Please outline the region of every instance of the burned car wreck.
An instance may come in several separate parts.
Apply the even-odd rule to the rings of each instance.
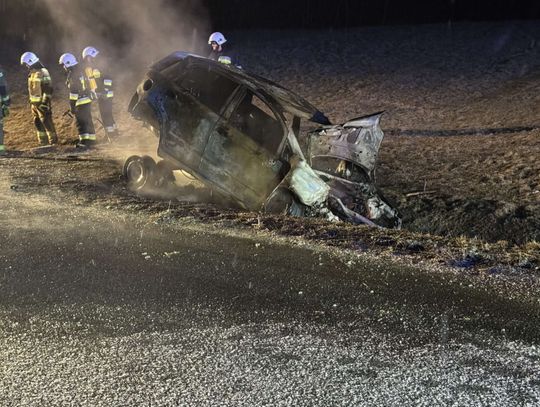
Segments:
[[[175,179],[172,170],[183,170],[201,181],[217,193],[245,209],[298,216],[320,216],[329,219],[389,227],[400,227],[401,220],[396,210],[387,203],[375,186],[375,168],[378,152],[383,136],[379,123],[382,112],[352,120],[335,126],[317,109],[298,95],[272,82],[234,67],[229,67],[189,53],[176,52],[154,64],[138,87],[129,105],[129,111],[133,117],[144,122],[159,138],[158,154],[163,160],[156,164],[152,158],[132,156],[125,162],[124,173],[134,190],[158,186]],[[309,124],[313,129],[304,130]]]

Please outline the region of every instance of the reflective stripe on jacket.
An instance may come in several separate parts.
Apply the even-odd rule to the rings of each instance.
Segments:
[[[67,85],[69,89],[69,98],[72,111],[77,106],[87,104],[92,102],[91,93],[91,89],[88,80],[80,67],[76,66],[68,72]]]
[[[106,97],[109,98],[114,96],[113,89],[113,81],[110,75],[104,73],[98,69],[90,67],[86,67],[84,71],[90,87],[90,89],[102,97]]]

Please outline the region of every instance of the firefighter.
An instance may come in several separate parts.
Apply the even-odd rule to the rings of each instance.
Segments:
[[[10,99],[7,87],[7,83],[6,81],[5,74],[0,66],[0,155],[4,155],[5,153],[4,139],[3,128],[3,119],[9,115],[9,109]]]
[[[67,74],[67,79],[66,83],[69,89],[70,111],[75,116],[79,139],[78,147],[90,147],[96,144],[96,139],[94,124],[93,124],[91,107],[92,99],[92,93],[90,87],[82,69],[74,55],[69,53],[66,53],[60,56],[59,62],[64,68]]]
[[[53,91],[51,77],[48,71],[42,64],[36,54],[29,52],[25,52],[21,57],[21,65],[25,66],[29,69],[28,84],[29,100],[37,134],[38,141],[40,145],[53,145],[57,143],[57,136],[55,126],[53,121],[51,100]]]
[[[109,139],[113,138],[118,135],[117,128],[113,114],[113,100],[114,96],[113,87],[113,82],[111,76],[97,65],[97,57],[99,52],[95,47],[88,46],[82,51],[82,56],[85,66],[84,71],[92,92],[96,95],[100,114],[103,127]]]
[[[225,44],[227,41],[223,34],[220,32],[213,32],[209,38],[208,43],[211,47],[211,51],[208,58],[226,65],[236,65],[237,62],[233,56],[233,54],[229,46],[226,52],[225,48]]]

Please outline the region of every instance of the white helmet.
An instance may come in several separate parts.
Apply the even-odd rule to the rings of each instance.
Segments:
[[[39,62],[39,57],[38,59],[37,55],[32,52],[26,52],[21,55],[21,57],[20,61],[21,65],[25,65],[29,67],[33,65],[38,62]]]
[[[78,64],[78,62],[76,58],[73,54],[69,53],[66,53],[62,54],[59,60],[59,64],[63,65],[65,68],[69,68]]]
[[[82,53],[82,58],[85,59],[86,57],[90,57],[95,58],[99,53],[99,51],[95,48],[91,46],[89,46],[85,48]]]
[[[218,45],[222,45],[227,41],[222,33],[218,32],[215,32],[210,35],[208,42],[209,46],[212,42],[216,42]]]

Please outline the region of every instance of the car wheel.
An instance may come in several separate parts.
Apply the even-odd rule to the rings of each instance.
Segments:
[[[129,185],[130,189],[138,191],[153,184],[157,165],[151,157],[145,156],[140,157],[135,155],[128,158],[124,164],[123,173]]]
[[[161,160],[156,165],[154,177],[154,185],[159,188],[165,187],[169,185],[175,183],[176,179],[173,173],[174,168],[170,163],[165,160]]]
[[[264,206],[264,211],[268,213],[296,216],[300,217],[305,215],[305,206],[298,202],[293,193],[287,188],[280,187],[273,192],[267,200]]]

